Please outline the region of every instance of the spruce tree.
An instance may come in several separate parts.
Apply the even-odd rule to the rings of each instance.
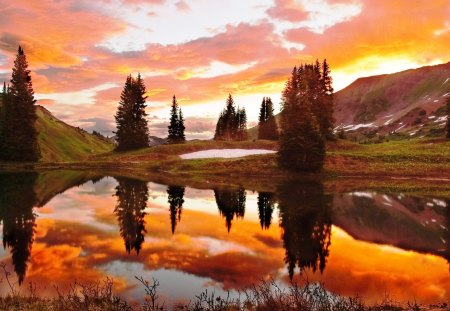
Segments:
[[[122,92],[118,108],[115,117],[117,128],[116,134],[117,148],[115,149],[122,151],[148,147],[149,143],[149,136],[147,120],[147,115],[145,111],[146,105],[146,88],[143,80],[140,75],[135,79],[130,75],[127,77],[124,88]]]
[[[23,161],[34,162],[39,160],[40,156],[40,152],[38,144],[38,134],[35,125],[37,119],[36,112],[36,101],[34,98],[34,92],[30,72],[28,69],[28,63],[23,49],[19,46],[12,73],[11,86],[7,89],[4,83],[4,91],[2,107],[3,120],[2,131],[2,144],[0,152],[0,159],[12,161]]]
[[[266,139],[266,130],[267,112],[267,108],[266,97],[263,97],[262,103],[261,103],[259,116],[258,121],[258,139]]]
[[[332,78],[330,75],[330,68],[325,58],[322,64],[322,68],[320,82],[320,96],[319,98],[320,112],[316,114],[317,119],[318,118],[321,131],[325,138],[329,139],[333,139],[333,134],[334,120],[333,116],[334,110],[333,95]]]
[[[216,126],[216,130],[214,138],[216,140],[225,140],[227,141],[236,140],[238,135],[238,129],[239,127],[238,118],[233,98],[230,93],[226,101],[226,107],[221,113],[217,122]]]
[[[283,92],[281,118],[281,128],[279,158],[279,165],[287,169],[297,171],[316,171],[322,168],[325,155],[325,146],[324,137],[320,130],[320,126],[313,111],[314,100],[318,76],[316,70],[313,65],[305,65],[298,68],[294,68],[291,77],[288,81]]]
[[[277,140],[278,138],[278,129],[274,113],[273,105],[272,101],[270,97],[264,97],[261,105],[259,118],[258,129],[258,139]]]
[[[173,144],[185,142],[185,137],[184,130],[185,132],[184,120],[182,112],[178,105],[175,95],[174,94],[172,102],[171,111],[170,123],[168,127],[168,143]]]
[[[277,140],[279,136],[278,131],[278,127],[274,113],[274,110],[272,101],[270,97],[269,96],[266,100],[266,109],[267,113],[266,128],[267,133],[266,134],[266,139],[271,140]]]
[[[217,122],[214,136],[214,140],[223,140],[224,134],[224,114],[222,111],[220,114]]]
[[[179,142],[184,142],[186,141],[185,132],[184,118],[183,115],[181,108],[179,108],[178,125],[178,138]]]
[[[234,138],[235,140],[242,141],[247,140],[248,136],[247,131],[247,118],[245,108],[238,108],[236,115],[236,119],[235,122],[237,126],[236,134]]]
[[[447,98],[446,108],[447,114],[446,131],[446,136],[449,140],[450,138],[450,97]]]
[[[175,94],[173,97],[171,109],[170,123],[168,127],[168,142],[172,144],[178,142],[179,121],[178,105]]]

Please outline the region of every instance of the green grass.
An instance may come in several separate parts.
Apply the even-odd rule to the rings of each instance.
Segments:
[[[113,150],[113,145],[109,142],[87,132],[81,129],[70,126],[53,117],[50,113],[41,107],[36,110],[38,118],[36,126],[39,133],[38,140],[42,156],[41,162],[60,162],[81,161],[87,157],[96,154],[107,152]]]

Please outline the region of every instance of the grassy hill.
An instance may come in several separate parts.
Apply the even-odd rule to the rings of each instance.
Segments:
[[[41,151],[42,157],[41,161],[46,162],[64,162],[79,161],[90,156],[110,151],[113,149],[113,145],[107,140],[95,135],[90,134],[82,129],[71,126],[54,117],[48,110],[41,106],[37,106],[37,121],[36,126],[39,133],[38,140]]]

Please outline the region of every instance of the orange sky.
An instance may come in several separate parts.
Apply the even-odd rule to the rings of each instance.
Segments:
[[[327,58],[331,66],[335,89],[341,89],[358,77],[391,72],[450,61],[450,6],[447,0],[420,1],[398,0],[250,0],[246,1],[166,0],[103,0],[99,1],[75,0],[57,1],[5,0],[0,7],[0,81],[9,79],[14,56],[19,44],[23,44],[30,63],[36,97],[61,119],[89,130],[96,129],[110,134],[114,127],[113,116],[127,74],[141,72],[147,84],[151,135],[165,136],[171,97],[176,93],[187,119],[187,138],[210,138],[219,112],[222,108],[227,94],[232,93],[237,104],[247,108],[250,124],[254,124],[262,97],[269,95],[278,103],[283,84],[293,66],[304,61]]]

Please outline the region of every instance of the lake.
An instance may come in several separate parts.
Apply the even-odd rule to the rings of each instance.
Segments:
[[[329,189],[318,180],[291,181],[272,185],[271,190],[255,191],[236,184],[223,185],[205,182],[188,185],[168,180],[163,184],[154,180],[71,171],[51,171],[40,173],[0,173],[0,215],[3,244],[0,259],[11,273],[10,280],[25,295],[29,282],[35,283],[39,295],[56,295],[55,286],[64,291],[73,281],[84,283],[113,278],[116,292],[132,301],[142,301],[144,290],[134,276],[140,276],[148,280],[156,279],[160,282],[159,295],[169,303],[189,300],[207,289],[225,296],[264,280],[273,279],[283,288],[292,282],[321,282],[330,293],[348,296],[358,295],[371,302],[381,301],[386,294],[398,301],[417,300],[424,303],[450,300],[449,258],[450,222],[449,199],[438,195],[430,195],[425,188],[420,194],[408,194],[392,191],[383,192],[357,185],[362,181],[346,181],[354,186]],[[2,275],[1,294],[9,293],[9,288]]]

